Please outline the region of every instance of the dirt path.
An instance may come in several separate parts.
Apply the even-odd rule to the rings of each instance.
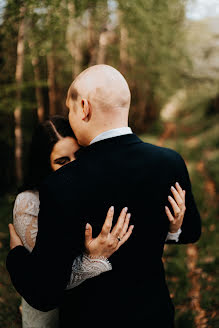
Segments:
[[[191,301],[190,302],[190,306],[192,311],[195,315],[194,319],[195,327],[198,328],[211,328],[207,326],[207,322],[206,313],[204,309],[202,309],[200,304],[201,302],[201,293],[200,295],[201,286],[200,281],[201,269],[197,267],[198,255],[198,249],[196,245],[192,244],[190,244],[187,248],[187,260],[188,274],[188,278],[190,282],[191,288],[189,291],[188,295]]]

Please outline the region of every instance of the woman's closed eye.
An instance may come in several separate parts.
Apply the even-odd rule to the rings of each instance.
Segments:
[[[70,162],[70,158],[68,157],[60,157],[62,158],[58,158],[54,160],[54,164],[63,165],[64,165]]]

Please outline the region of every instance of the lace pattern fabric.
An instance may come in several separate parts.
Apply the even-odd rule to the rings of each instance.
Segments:
[[[85,280],[92,277],[97,276],[102,273],[108,271],[112,269],[111,263],[105,258],[95,258],[97,259],[89,257],[89,255],[83,254],[83,256],[81,257],[77,257],[74,262],[72,267],[72,271],[69,283],[66,288],[66,289],[70,289],[75,287]]]
[[[33,249],[36,239],[38,228],[38,224],[39,202],[39,193],[36,191],[26,191],[19,194],[18,195],[15,201],[13,212],[13,221],[15,229],[22,241],[25,247],[30,251]]]

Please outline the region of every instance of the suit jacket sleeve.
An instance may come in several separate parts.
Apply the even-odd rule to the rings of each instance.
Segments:
[[[186,209],[182,227],[181,226],[182,231],[179,237],[179,242],[172,241],[168,241],[165,243],[173,243],[182,244],[193,243],[199,240],[201,233],[201,220],[199,212],[197,208],[193,194],[189,174],[185,162],[181,156],[181,155],[174,151],[174,157],[171,164],[175,177],[175,182],[178,181],[182,188],[186,190],[186,194],[185,201]]]
[[[81,230],[77,224],[74,224],[74,231],[68,232],[67,216],[60,207],[59,203],[53,198],[53,193],[46,184],[40,189],[40,210],[38,220],[38,232],[35,246],[32,252],[27,251],[25,247],[19,246],[10,251],[6,261],[6,265],[15,289],[19,292],[30,305],[39,310],[44,311],[48,311],[58,306],[61,300],[70,277],[73,261],[81,251],[79,251],[79,246],[83,242],[80,240],[82,228]],[[71,217],[74,215],[71,212]]]

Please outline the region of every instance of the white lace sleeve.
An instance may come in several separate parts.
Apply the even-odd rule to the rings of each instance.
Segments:
[[[39,200],[38,192],[32,191],[26,191],[19,194],[18,195],[15,201],[13,212],[13,221],[15,229],[17,233],[21,239],[25,247],[31,252],[35,244],[38,226]]]
[[[69,283],[66,288],[66,289],[70,289],[75,287],[82,283],[84,281],[88,279],[99,275],[104,272],[112,270],[112,267],[110,262],[105,258],[92,258],[85,254],[81,255],[83,256],[79,256],[73,261],[72,271]]]

